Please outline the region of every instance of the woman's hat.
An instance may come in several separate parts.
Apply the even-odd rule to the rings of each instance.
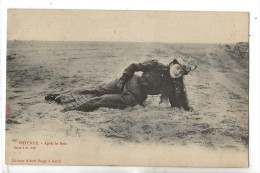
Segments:
[[[196,60],[195,59],[190,57],[191,56],[179,55],[178,55],[176,59],[176,60],[181,67],[183,68],[186,73],[187,74],[192,71],[196,69],[197,68],[197,64],[198,64]]]

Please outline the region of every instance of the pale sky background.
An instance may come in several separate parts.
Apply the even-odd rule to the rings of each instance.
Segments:
[[[248,13],[230,12],[184,12],[126,11],[113,11],[91,10],[18,10],[12,9],[8,11],[8,19],[7,40],[37,40],[60,41],[112,41],[135,42],[174,42],[197,43],[232,43],[242,41],[248,41],[248,28],[249,18]]]

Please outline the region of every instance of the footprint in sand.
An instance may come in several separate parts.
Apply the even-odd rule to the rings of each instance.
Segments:
[[[144,131],[144,133],[148,134],[152,133],[152,127],[148,125],[144,125],[140,128]]]

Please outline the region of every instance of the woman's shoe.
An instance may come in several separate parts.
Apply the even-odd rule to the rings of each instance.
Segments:
[[[48,101],[55,101],[55,98],[61,94],[47,94],[49,95],[45,96],[45,100]]]

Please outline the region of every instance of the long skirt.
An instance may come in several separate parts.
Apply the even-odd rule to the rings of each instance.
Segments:
[[[59,96],[61,104],[63,105],[65,111],[74,110],[78,110],[87,112],[92,111],[101,107],[104,107],[118,109],[123,109],[129,106],[134,106],[140,103],[141,102],[137,100],[132,93],[127,91],[126,86],[123,91],[120,91],[116,86],[119,80],[120,79],[116,79],[109,83],[100,85],[94,89],[80,89],[65,93],[64,93]]]

